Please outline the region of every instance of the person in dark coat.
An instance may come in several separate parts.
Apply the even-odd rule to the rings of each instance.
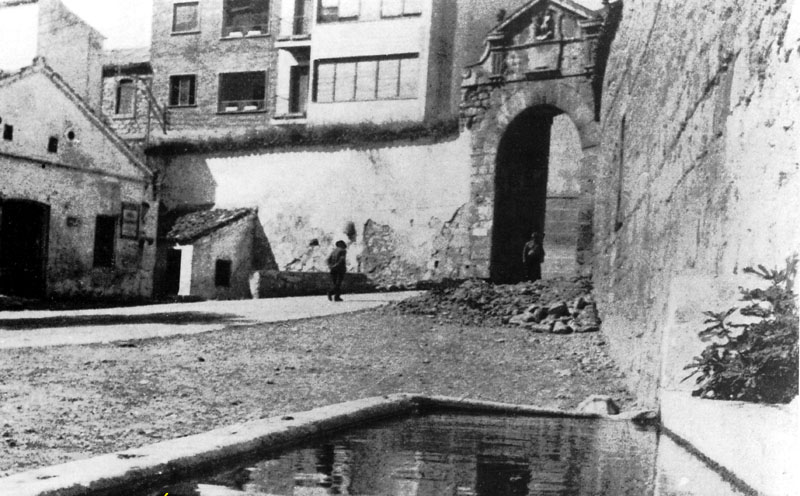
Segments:
[[[327,294],[329,300],[336,301],[342,301],[341,296],[341,287],[346,271],[346,262],[347,246],[344,241],[340,240],[335,243],[335,247],[327,259],[327,264],[329,268],[333,287]]]
[[[535,281],[541,279],[541,265],[544,261],[545,253],[543,247],[543,234],[537,232],[533,232],[529,241],[524,245],[522,257],[523,263],[525,267],[525,280],[530,281]]]

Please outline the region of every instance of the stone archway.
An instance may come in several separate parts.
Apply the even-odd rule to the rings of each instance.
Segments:
[[[542,122],[537,125],[529,125],[533,142],[539,144],[528,147],[532,151],[542,148],[541,142],[549,142],[549,120],[561,113],[567,115],[577,131],[581,150],[579,173],[579,188],[575,202],[577,217],[574,237],[575,249],[574,270],[559,275],[585,274],[590,272],[592,241],[592,223],[594,199],[593,176],[599,150],[599,125],[594,119],[594,102],[590,80],[577,81],[549,80],[480,85],[466,89],[462,109],[464,126],[471,132],[472,152],[472,172],[469,216],[472,275],[496,280],[500,282],[515,282],[519,268],[512,259],[521,258],[521,246],[515,247],[536,227],[543,227],[546,200],[540,184],[538,191],[530,188],[529,193],[540,196],[520,202],[508,202],[501,184],[516,179],[504,177],[509,171],[498,169],[504,162],[503,142],[519,131],[519,124],[534,117]],[[514,226],[502,225],[504,219],[515,215],[523,219],[515,225],[519,232],[509,235]],[[538,158],[532,157],[532,168],[547,169],[547,155]],[[501,242],[508,242],[510,247],[498,247]],[[535,211],[525,213],[526,205]],[[546,172],[538,178],[546,181]],[[511,215],[504,211],[507,207],[512,210]],[[523,183],[527,179],[518,177]]]

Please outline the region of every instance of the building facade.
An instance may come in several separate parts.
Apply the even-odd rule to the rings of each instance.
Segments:
[[[153,2],[153,17],[151,51],[153,78],[152,90],[156,100],[167,107],[169,138],[207,133],[239,132],[267,127],[274,111],[270,95],[274,86],[276,54],[273,49],[276,20],[270,0],[211,0],[191,1],[157,0]]]
[[[280,21],[275,47],[278,53],[275,110],[277,119],[302,120],[310,124],[403,121],[420,121],[438,118],[448,114],[450,73],[452,65],[452,23],[449,18],[455,15],[454,0],[383,0],[367,2],[348,0],[295,0],[281,2]]]
[[[164,295],[194,296],[209,299],[223,299],[246,298],[251,296],[250,279],[255,271],[277,269],[271,249],[258,218],[258,210],[242,208],[233,210],[215,209],[187,214],[179,218],[166,237],[170,245],[166,258]]]
[[[28,297],[147,297],[151,295],[158,205],[153,182],[154,174],[66,82],[38,57],[34,65],[0,79],[0,178],[0,289],[0,293]]]
[[[154,1],[151,61],[153,74],[152,91],[156,101],[166,107],[168,135],[154,138],[163,142],[190,138],[238,136],[278,125],[357,124],[367,122],[420,122],[449,115],[452,47],[454,8],[448,8],[448,0],[384,0],[371,2],[316,0],[204,0],[200,1],[158,0]]]

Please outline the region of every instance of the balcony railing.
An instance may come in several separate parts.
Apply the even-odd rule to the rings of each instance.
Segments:
[[[269,30],[269,14],[253,14],[248,16],[238,16],[231,20],[227,25],[223,26],[222,36],[228,38],[232,38],[267,34]]]
[[[224,113],[254,112],[259,111],[264,111],[266,108],[266,100],[243,100],[235,101],[229,100],[227,101],[221,101],[219,105],[219,112]]]

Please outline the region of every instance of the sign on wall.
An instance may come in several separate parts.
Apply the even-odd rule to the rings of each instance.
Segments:
[[[120,237],[127,239],[138,239],[139,233],[140,213],[139,204],[135,203],[131,203],[123,202],[122,207]]]

